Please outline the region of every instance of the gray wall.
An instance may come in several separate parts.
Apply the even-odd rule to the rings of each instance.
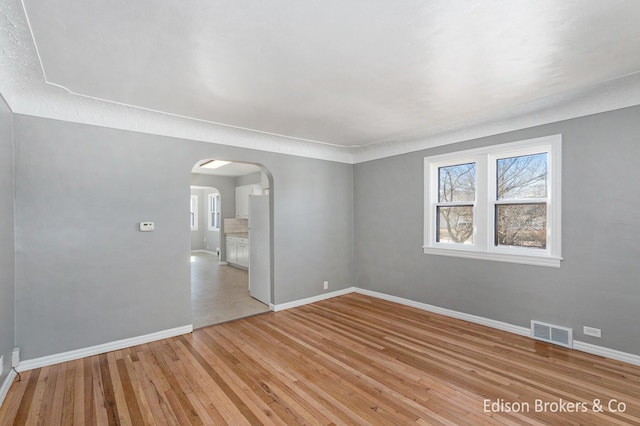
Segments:
[[[14,346],[14,303],[15,297],[14,293],[15,283],[14,258],[14,175],[13,152],[13,115],[3,98],[0,96],[0,356],[4,356],[3,373],[0,377],[0,385],[3,383],[11,367],[11,351]]]
[[[219,177],[191,175],[191,169],[198,160],[210,157],[263,164],[272,174],[274,304],[283,303],[323,293],[322,282],[328,279],[331,291],[353,285],[527,327],[531,318],[572,327],[580,340],[640,355],[637,313],[639,304],[640,246],[636,229],[640,206],[636,181],[640,178],[636,163],[640,155],[640,106],[355,165],[350,165],[18,115],[14,116],[16,208],[15,341],[25,360],[190,324],[190,232],[187,221],[189,185],[213,186],[234,196],[235,180],[212,182]],[[426,255],[422,253],[423,207],[423,156],[547,135],[563,133],[563,261],[560,269]],[[0,350],[4,355],[13,345],[13,243],[11,114],[3,103],[0,107],[0,175],[1,297]],[[581,335],[582,324],[603,329],[602,340]],[[137,230],[138,221],[154,220],[157,231],[143,234]],[[234,201],[223,198],[223,217],[233,217]],[[237,139],[260,136],[238,131]]]
[[[190,324],[190,231],[187,220],[190,184],[207,185],[193,181],[190,170],[199,159],[214,158],[263,164],[273,175],[273,245],[274,303],[282,303],[321,294],[323,281],[330,281],[330,291],[353,286],[353,169],[350,165],[265,152],[31,117],[15,114],[16,170],[16,344],[21,347],[23,359],[30,359]],[[155,221],[155,232],[143,233],[137,230],[138,221]],[[236,139],[261,137],[254,133],[238,131],[233,135]]]
[[[531,319],[572,327],[578,340],[640,355],[640,333],[638,326],[640,307],[640,241],[638,229],[640,218],[640,198],[638,188],[640,180],[640,107],[634,107],[514,132],[355,165],[354,172],[356,286],[529,328]],[[423,254],[423,158],[427,156],[488,145],[515,141],[559,133],[563,134],[562,266],[558,269]],[[602,328],[602,340],[583,335],[582,325]]]
[[[235,184],[237,186],[241,186],[255,184],[260,184],[262,181],[261,173],[259,172],[254,172],[256,173],[252,173],[245,175],[236,177]]]

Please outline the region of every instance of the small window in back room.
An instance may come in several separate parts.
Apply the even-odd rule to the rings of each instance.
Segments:
[[[191,195],[190,210],[190,222],[191,230],[197,230],[198,228],[198,196],[196,195]]]
[[[220,227],[220,193],[210,193],[208,196],[208,230],[218,230]]]

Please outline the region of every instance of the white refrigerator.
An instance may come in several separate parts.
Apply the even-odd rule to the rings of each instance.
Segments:
[[[249,198],[249,290],[250,296],[268,305],[271,303],[271,261],[270,224],[269,195],[251,195]]]

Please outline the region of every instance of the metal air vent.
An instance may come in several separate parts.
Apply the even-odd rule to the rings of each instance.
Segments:
[[[572,348],[573,339],[572,338],[572,329],[568,328],[544,323],[532,320],[531,323],[531,337],[535,339],[555,344],[569,348]]]

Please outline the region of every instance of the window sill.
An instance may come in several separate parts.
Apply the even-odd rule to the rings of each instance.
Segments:
[[[486,260],[502,262],[559,268],[561,263],[562,257],[537,256],[483,252],[465,250],[447,249],[428,247],[423,247],[425,254],[459,257],[481,260]]]

